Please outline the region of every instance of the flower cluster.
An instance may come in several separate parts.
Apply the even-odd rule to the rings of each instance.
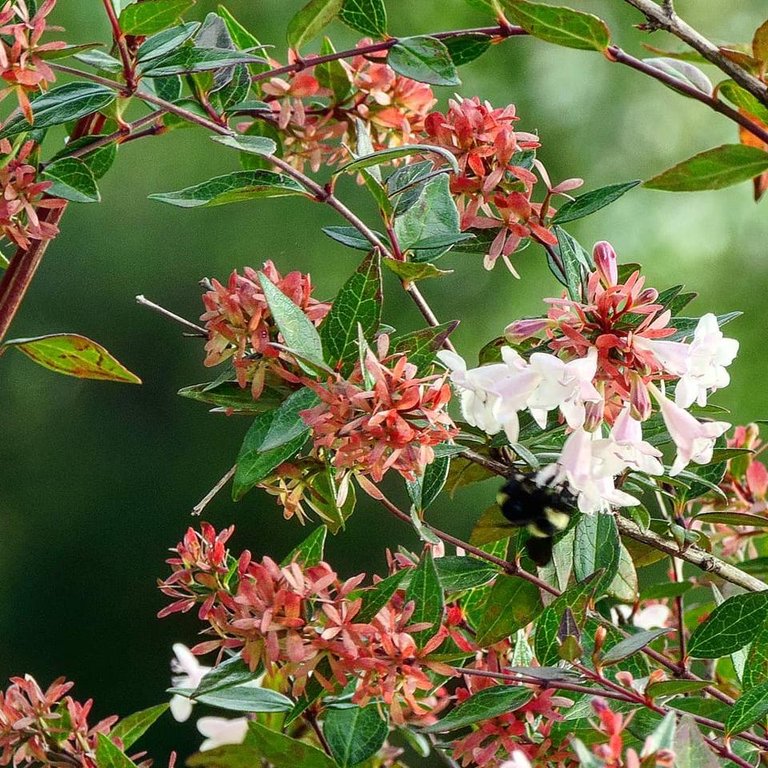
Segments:
[[[107,735],[118,718],[110,717],[91,727],[88,723],[88,716],[92,707],[91,699],[82,704],[66,694],[74,685],[61,678],[43,690],[31,676],[12,678],[8,689],[0,692],[0,766],[69,765],[84,768],[96,768],[95,750],[99,733]]]
[[[44,0],[35,13],[31,15],[25,0],[8,0],[0,12],[0,77],[10,85],[0,91],[0,101],[11,93],[15,93],[20,107],[25,117],[30,123],[34,122],[28,94],[45,88],[50,82],[55,80],[55,74],[45,60],[46,54],[66,47],[66,43],[62,41],[41,44],[40,40],[47,28],[47,17],[55,7],[57,0]]]
[[[327,453],[332,464],[337,468],[371,476],[378,483],[391,467],[409,481],[423,473],[426,466],[434,460],[434,446],[454,436],[457,430],[447,413],[446,406],[451,396],[450,387],[442,376],[419,377],[416,366],[409,362],[405,354],[388,354],[389,338],[382,334],[377,340],[377,352],[368,348],[349,376],[335,375],[323,383],[306,380],[306,384],[316,392],[322,402],[316,407],[301,413],[302,418],[311,427],[315,450]]]
[[[28,141],[15,151],[8,139],[1,139],[0,144],[0,155],[4,160],[0,170],[0,234],[21,248],[29,248],[31,240],[46,240],[56,237],[59,228],[39,217],[38,210],[60,208],[66,203],[56,198],[43,198],[44,193],[52,186],[52,181],[38,181],[36,167],[28,161],[36,146],[34,142]]]
[[[658,303],[655,289],[645,289],[637,271],[620,284],[615,252],[606,242],[595,246],[596,270],[589,275],[585,303],[564,297],[547,300],[551,307],[547,317],[521,320],[507,327],[507,340],[517,344],[532,338],[552,352],[535,351],[526,358],[510,346],[501,349],[502,362],[470,369],[459,356],[443,351],[440,356],[461,396],[462,413],[466,421],[491,435],[503,430],[513,444],[519,435],[519,412],[526,409],[543,430],[551,411],[557,411],[570,430],[558,462],[541,470],[539,481],[567,482],[576,494],[581,511],[592,512],[610,505],[627,506],[638,502],[615,486],[616,478],[629,469],[655,475],[662,474],[661,452],[643,439],[642,424],[653,415],[653,400],[678,451],[669,473],[676,476],[691,461],[704,465],[711,460],[716,439],[730,427],[726,422],[701,422],[686,410],[692,403],[705,404],[708,394],[728,384],[727,366],[735,357],[739,342],[724,338],[713,315],[706,315],[698,322],[690,342],[669,339],[676,331],[670,325],[671,313]],[[676,382],[674,402],[662,390],[667,382]]]
[[[430,142],[449,150],[456,156],[460,172],[451,176],[451,189],[455,196],[461,215],[461,229],[493,229],[498,231],[485,258],[485,267],[490,270],[500,256],[511,271],[516,274],[509,257],[527,237],[545,244],[556,245],[558,240],[547,227],[546,219],[555,213],[548,203],[553,195],[567,192],[581,185],[581,179],[572,179],[552,188],[543,165],[534,158],[534,152],[540,145],[537,135],[513,130],[517,119],[514,104],[503,108],[495,108],[476,97],[452,100],[446,113],[434,112],[426,116],[425,131]],[[543,203],[533,203],[532,197],[538,178],[532,171],[533,166],[538,169],[548,189]]]
[[[280,77],[273,77],[262,85],[262,95],[272,111],[273,120],[280,131],[284,157],[301,170],[307,162],[315,173],[323,165],[333,165],[350,158],[346,146],[354,145],[358,121],[367,126],[374,149],[413,143],[423,128],[425,117],[436,101],[431,88],[427,85],[399,75],[385,63],[386,53],[381,51],[353,57],[348,61],[335,62],[335,74],[341,81],[348,80],[347,88],[336,83],[332,88],[317,69],[312,69],[312,58],[305,59],[306,69]],[[372,42],[366,39],[359,42],[357,47],[366,48]]]
[[[360,587],[365,574],[342,581],[325,561],[308,566],[296,560],[280,566],[267,556],[257,563],[246,550],[236,561],[222,548],[232,529],[218,534],[205,523],[200,534],[191,529],[175,550],[179,556],[168,561],[174,572],[159,587],[175,601],[159,614],[163,616],[200,605],[199,616],[207,622],[215,639],[202,642],[192,650],[199,654],[224,648],[242,651],[243,660],[254,670],[263,665],[267,675],[289,681],[290,692],[301,695],[310,675],[332,693],[354,681],[354,703],[363,704],[374,698],[386,702],[395,722],[416,721],[431,722],[445,697],[434,675],[453,676],[453,669],[429,657],[448,636],[445,628],[412,621],[415,606],[398,591],[372,616],[361,619],[366,591]],[[426,632],[430,637],[420,642],[416,638]]]
[[[205,366],[215,366],[230,358],[234,361],[235,372],[241,388],[250,384],[254,399],[261,395],[268,377],[292,383],[297,383],[297,368],[293,356],[273,345],[283,341],[272,316],[256,271],[247,266],[242,277],[234,270],[225,286],[215,279],[210,282],[210,290],[202,296],[206,311],[201,317],[208,331]],[[311,298],[312,286],[310,276],[297,271],[282,276],[270,260],[263,265],[262,274],[304,312],[313,324],[319,325],[330,309],[330,305]]]

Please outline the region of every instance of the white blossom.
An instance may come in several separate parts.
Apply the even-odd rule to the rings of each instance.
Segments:
[[[172,677],[172,685],[177,688],[197,689],[203,677],[211,668],[200,664],[197,659],[186,646],[180,643],[176,643],[172,647],[176,658],[171,661]],[[171,714],[177,722],[184,722],[190,717],[194,702],[187,697],[176,694],[171,697],[170,706]]]
[[[660,459],[662,452],[642,439],[642,423],[632,417],[630,405],[626,405],[617,417],[611,430],[609,438],[610,444],[607,449],[620,459],[624,466],[616,474],[627,469],[631,469],[651,475],[659,475],[663,474],[664,469]]]
[[[500,768],[532,768],[532,765],[526,755],[521,750],[516,750],[510,754],[509,759],[505,761],[501,764]]]
[[[242,744],[247,734],[248,726],[248,719],[244,717],[233,719],[211,716],[199,718],[197,724],[197,729],[205,738],[200,747],[200,751],[206,751],[221,746],[235,744]]]

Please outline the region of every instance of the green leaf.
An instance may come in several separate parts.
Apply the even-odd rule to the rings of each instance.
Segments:
[[[243,744],[220,747],[193,755],[187,759],[186,763],[189,768],[199,768],[213,765],[217,768],[253,768],[263,760],[278,768],[337,768],[336,763],[321,750],[303,741],[298,740],[272,730],[257,722],[251,721],[248,726],[248,733]]]
[[[260,63],[264,61],[263,57],[224,48],[181,47],[161,58],[151,60],[142,70],[143,76],[155,78],[209,71],[222,69],[239,64]]]
[[[333,240],[353,249],[370,252],[372,248],[371,242],[358,231],[355,227],[339,226],[330,226],[322,228],[322,231]],[[386,241],[386,237],[380,233],[375,232],[380,241]]]
[[[388,269],[406,282],[414,282],[425,279],[441,277],[448,275],[453,274],[453,270],[442,270],[430,263],[423,263],[407,262],[391,259],[385,259],[383,262]]]
[[[137,768],[136,764],[118,747],[112,742],[109,736],[101,733],[97,734],[96,759],[97,768]]]
[[[110,732],[109,739],[113,741],[121,740],[123,750],[128,749],[155,723],[158,718],[168,710],[170,704],[164,703],[132,714],[120,720]]]
[[[380,325],[382,306],[382,281],[380,252],[375,248],[362,262],[357,270],[344,285],[334,300],[330,311],[320,325],[319,332],[323,347],[326,351],[328,364],[349,372],[358,356],[358,327],[362,330],[363,337],[369,343],[373,338]]]
[[[686,61],[665,57],[644,59],[643,62],[646,66],[656,69],[688,87],[694,89],[700,93],[712,97],[714,86],[707,76],[695,65]],[[666,81],[661,82],[676,92],[686,96],[690,94],[678,90]]]
[[[117,146],[114,142],[105,146],[97,147],[80,158],[81,162],[85,164],[88,170],[95,180],[102,178],[113,165],[117,152]],[[48,167],[59,161],[75,151],[85,148],[104,137],[103,135],[92,135],[70,141],[59,153],[53,157]]]
[[[166,29],[170,25],[175,23],[183,13],[194,5],[194,0],[143,0],[143,2],[131,4],[122,11],[119,18],[121,28],[123,32],[130,35],[143,36],[152,35]]]
[[[101,50],[88,50],[77,54],[73,57],[78,61],[101,71],[115,73],[119,73],[123,71],[123,66],[121,61]]]
[[[414,364],[421,371],[434,362],[436,352],[440,350],[446,340],[458,325],[460,321],[449,321],[440,325],[394,337],[392,341],[392,352],[397,353],[402,353],[407,355],[410,362]]]
[[[281,197],[307,194],[302,186],[289,177],[270,171],[256,170],[254,171],[239,171],[217,177],[188,188],[173,192],[151,194],[148,198],[183,208],[209,207],[261,198]]]
[[[419,512],[428,508],[442,490],[447,479],[450,466],[450,457],[436,457],[425,469],[423,475],[412,481],[406,481],[407,489],[415,507]]]
[[[387,30],[387,17],[386,8],[383,0],[344,0],[343,7],[340,14],[340,19],[353,29],[365,35],[377,38],[385,37]]]
[[[35,129],[43,129],[73,121],[102,110],[114,102],[117,92],[100,84],[79,81],[70,83],[51,89],[32,100],[31,105],[34,117],[34,125],[29,124],[23,116],[19,115],[9,120],[0,132],[0,139],[12,136]]]
[[[417,36],[413,37],[401,38],[389,51],[387,58],[388,65],[399,74],[410,79],[433,85],[461,85],[455,65],[447,48],[440,40],[427,36]]]
[[[265,452],[281,446],[306,433],[308,428],[299,413],[318,405],[319,399],[315,392],[306,386],[289,396],[276,411],[269,429],[259,450]]]
[[[336,103],[342,103],[350,93],[351,87],[350,76],[338,60],[330,60],[315,67],[314,72],[321,87],[329,89],[333,94],[333,98]],[[337,52],[329,38],[325,36],[320,51],[320,56],[327,56]]]
[[[744,731],[757,723],[765,720],[768,715],[768,683],[764,683],[747,691],[735,702],[725,723],[726,734],[730,735]]]
[[[85,203],[100,202],[101,198],[94,175],[86,163],[78,158],[63,158],[48,165],[42,175],[44,180],[53,182],[52,186],[47,190],[47,194],[74,202]]]
[[[705,512],[695,516],[696,520],[704,523],[715,524],[723,524],[733,526],[737,526],[768,527],[768,518],[763,516],[744,513],[726,512]]]
[[[296,13],[290,21],[287,28],[287,41],[289,46],[294,49],[299,49],[306,43],[310,42],[317,37],[321,30],[337,17],[341,11],[345,0],[311,0]]]
[[[210,137],[213,141],[246,153],[264,156],[274,155],[277,151],[277,145],[275,141],[269,138],[263,136],[241,135],[215,135]]]
[[[555,233],[558,240],[558,251],[564,272],[564,281],[571,299],[577,300],[581,299],[585,272],[585,262],[588,258],[584,250],[576,240],[562,228],[555,227]]]
[[[646,690],[647,695],[653,699],[658,697],[669,696],[700,691],[704,688],[711,684],[707,681],[695,680],[667,680],[656,683],[652,683]]]
[[[610,43],[610,33],[604,21],[594,15],[573,10],[569,8],[546,5],[518,0],[502,0],[502,5],[510,21],[514,21],[533,36],[557,45],[584,50],[594,50],[604,53]]]
[[[420,631],[411,633],[418,647],[422,647],[438,632],[443,615],[444,603],[443,591],[431,552],[428,548],[424,553],[418,565],[413,571],[405,596],[405,602],[414,601],[415,607],[411,620],[412,624],[429,623],[429,627]]]
[[[608,594],[625,603],[634,603],[638,596],[638,578],[634,562],[627,548],[621,543],[618,569],[616,575],[613,580],[607,588]]]
[[[690,656],[697,658],[717,658],[736,652],[753,640],[765,617],[765,613],[768,608],[768,591],[737,595],[730,598],[715,608],[707,620],[695,629],[689,641],[688,652]]]
[[[340,768],[351,768],[374,756],[384,744],[389,731],[388,723],[380,714],[378,704],[374,703],[363,707],[329,708],[326,712],[323,725],[323,732],[334,759]]]
[[[688,716],[683,716],[674,739],[673,750],[675,757],[675,768],[718,768],[721,764],[715,756],[704,739],[694,719]]]
[[[467,727],[473,724],[515,711],[529,702],[533,696],[533,691],[524,687],[509,685],[497,685],[479,691],[460,704],[439,721],[422,729],[425,733],[434,733],[445,732]]]
[[[742,676],[742,685],[745,690],[768,682],[768,618],[766,618],[757,631],[750,645]]]
[[[249,50],[262,47],[259,40],[239,22],[225,6],[219,5],[217,9],[218,13],[223,19],[231,37],[237,49],[242,50]]]
[[[194,696],[195,701],[220,709],[229,711],[255,713],[266,713],[287,712],[293,709],[294,703],[291,699],[276,691],[267,688],[263,688],[254,683],[229,686]],[[195,694],[190,689],[189,694]]]
[[[82,335],[74,334],[52,334],[43,336],[10,340],[2,346],[16,348],[38,364],[55,372],[79,378],[135,384],[142,384],[141,379],[126,368],[109,353],[104,347]]]
[[[680,341],[692,337],[701,318],[675,317],[672,321],[676,330],[674,334],[667,338],[667,340]],[[738,311],[734,311],[717,316],[718,327],[721,327],[744,314]]]
[[[595,585],[596,594],[601,593],[613,580],[618,571],[620,556],[620,540],[615,518],[612,514],[598,513],[590,515],[581,515],[576,525],[574,545],[574,572],[577,580],[582,581],[598,570],[604,571]]]
[[[730,144],[714,148],[698,154],[674,166],[644,183],[644,187],[665,191],[694,191],[719,189],[752,179],[768,169],[768,153],[759,148],[736,144]]]
[[[602,665],[607,666],[620,662],[638,652],[657,638],[674,630],[666,628],[657,629],[639,632],[628,637],[610,648],[602,657]]]
[[[434,238],[454,238],[460,234],[459,215],[450,189],[448,176],[442,173],[425,184],[417,201],[401,215],[396,217],[394,225],[395,232],[401,247],[404,251],[415,248],[419,243]],[[436,252],[428,250],[415,253],[412,260],[417,262],[432,261],[447,250],[443,247]]]
[[[470,33],[465,35],[450,38],[442,40],[455,66],[461,66],[471,62],[483,55],[489,48],[491,44],[491,39],[488,35]]]
[[[620,198],[627,192],[641,183],[640,179],[624,183],[609,185],[586,193],[562,205],[551,222],[560,224],[576,220],[590,215]]]
[[[538,588],[530,582],[515,576],[499,575],[491,589],[484,612],[477,628],[477,644],[483,647],[494,644],[522,629],[536,619],[544,608]]]
[[[276,467],[296,454],[306,441],[309,431],[308,426],[304,432],[287,443],[268,451],[261,451],[261,446],[269,432],[278,411],[270,411],[257,416],[247,433],[239,452],[232,490],[232,496],[235,501],[240,500],[250,489],[270,475]]]
[[[197,688],[192,692],[194,697],[224,688],[232,687],[257,680],[258,675],[250,670],[247,664],[243,661],[242,656],[238,654],[215,666],[204,675]]]
[[[299,562],[308,568],[318,564],[323,559],[325,542],[327,537],[328,530],[327,526],[323,525],[317,528],[302,542],[287,555],[282,562],[280,566],[285,566],[295,561]]]
[[[475,558],[466,556],[446,556],[435,559],[435,564],[442,588],[447,592],[463,591],[484,585],[500,574],[497,567]]]
[[[719,94],[729,101],[735,106],[746,111],[764,123],[768,123],[768,107],[759,102],[755,97],[732,80],[727,80],[718,84],[718,90]]]
[[[448,150],[444,148],[427,144],[415,144],[383,149],[354,159],[334,172],[334,176],[344,173],[356,172],[364,168],[374,167],[400,158],[415,155],[436,154],[443,158],[450,166],[454,173],[459,173],[459,168],[454,154]]]
[[[137,62],[142,63],[165,55],[176,49],[193,36],[200,26],[199,22],[188,22],[162,31],[148,38],[139,48],[136,56]]]
[[[408,571],[402,570],[380,581],[374,586],[367,589],[357,591],[354,597],[362,597],[362,605],[356,620],[363,623],[371,621],[377,614],[389,601],[397,590],[404,579]]]
[[[266,387],[258,400],[254,400],[249,387],[243,388],[235,381],[223,381],[204,383],[190,386],[183,388],[176,393],[180,396],[216,406],[221,409],[231,409],[239,413],[248,413],[255,414],[272,410],[280,406],[285,398],[285,392]]]

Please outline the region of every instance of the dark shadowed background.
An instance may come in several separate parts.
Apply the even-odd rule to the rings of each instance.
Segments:
[[[102,186],[102,204],[71,207],[11,332],[14,338],[61,331],[80,332],[101,342],[145,381],[140,388],[56,377],[15,353],[3,356],[0,370],[0,679],[29,671],[44,685],[60,674],[76,681],[76,696],[96,698],[96,714],[128,713],[164,700],[172,642],[194,643],[198,622],[193,618],[154,618],[163,602],[154,582],[167,572],[163,560],[191,522],[190,509],[232,464],[248,421],[208,414],[204,406],[175,396],[178,388],[212,378],[202,366],[201,343],[180,336],[178,327],[133,302],[139,292],[193,320],[201,313],[199,279],[273,259],[281,271],[311,270],[319,298],[331,297],[356,264],[357,256],[321,235],[320,226],[343,223],[330,211],[302,200],[255,202],[193,212],[147,200],[148,193],[177,189],[236,168],[236,153],[212,144],[202,130],[187,130],[125,146]],[[512,39],[462,70],[461,95],[479,95],[497,106],[517,103],[521,129],[539,131],[543,145],[540,155],[554,180],[581,175],[589,188],[649,176],[698,151],[735,140],[735,127],[720,117],[632,71],[608,63],[598,54],[558,49],[530,39]],[[731,386],[715,400],[732,410],[735,424],[767,415],[765,365],[768,219],[764,202],[756,207],[747,184],[725,191],[687,195],[635,190],[611,207],[570,229],[586,245],[608,238],[624,261],[641,262],[651,284],[661,289],[681,281],[700,294],[690,314],[741,309],[745,314],[726,329],[742,343]],[[484,272],[479,259],[448,255],[440,266],[456,270],[452,277],[422,285],[441,320],[463,319],[453,341],[469,360],[513,318],[541,311],[541,298],[559,290],[533,247],[515,259],[523,280],[514,280],[500,264],[493,273]],[[217,527],[237,524],[233,548],[281,557],[307,533],[294,521],[284,521],[270,500],[254,493],[235,506],[223,493],[205,514]],[[384,546],[414,542],[404,527],[363,504],[344,533],[329,543],[327,557],[344,574],[384,567]],[[746,41],[766,13],[763,1],[677,0],[677,12],[719,41]],[[486,24],[491,21],[459,0],[388,0],[392,34],[410,34]],[[283,59],[285,25],[304,0],[227,0],[226,5]],[[99,0],[61,0],[53,21],[66,27],[72,43],[107,39],[107,28]],[[463,535],[494,496],[488,483],[437,504],[431,519]],[[614,0],[571,3],[604,16],[621,46],[640,54],[637,14]],[[169,718],[148,743],[162,765],[172,746],[188,753],[199,741],[191,726],[173,728]],[[385,320],[405,330],[423,325],[392,280],[385,301]],[[336,24],[330,29],[339,49],[356,41],[352,32]],[[200,0],[190,18],[203,18],[217,3]],[[352,183],[342,189],[353,206],[360,196]],[[451,90],[437,89],[443,105]]]

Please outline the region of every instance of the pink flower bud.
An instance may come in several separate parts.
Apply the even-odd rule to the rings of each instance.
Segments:
[[[511,343],[518,343],[527,339],[533,336],[537,336],[551,326],[552,322],[547,318],[524,318],[508,325],[505,330],[505,338]]]
[[[630,393],[631,416],[640,421],[645,421],[650,417],[652,410],[652,404],[647,387],[642,377],[635,373],[630,373],[631,380]]]
[[[612,246],[607,241],[601,241],[595,244],[593,251],[593,257],[598,271],[601,277],[603,283],[607,286],[617,284],[618,280],[617,256]]]
[[[643,290],[639,295],[637,299],[637,304],[641,304],[654,303],[658,298],[659,293],[657,289],[650,287]]]

